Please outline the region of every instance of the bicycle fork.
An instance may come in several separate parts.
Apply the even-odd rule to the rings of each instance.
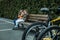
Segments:
[[[48,36],[52,38],[53,34],[52,36],[52,31],[50,31],[49,33],[48,31]],[[48,22],[48,27],[51,27],[51,22]]]

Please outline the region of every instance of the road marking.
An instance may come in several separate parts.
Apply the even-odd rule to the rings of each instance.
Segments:
[[[0,19],[0,21],[2,21],[12,24],[13,24],[15,23],[2,19]],[[3,31],[8,31],[12,30],[12,28],[10,29],[1,29],[0,32]]]
[[[11,24],[15,24],[12,22],[10,22],[6,20],[0,19],[0,20]]]
[[[1,29],[0,31],[9,31],[13,29],[11,29]]]

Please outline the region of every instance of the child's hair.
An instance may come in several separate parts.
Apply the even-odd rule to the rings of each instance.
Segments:
[[[21,15],[21,13],[24,14],[28,14],[27,11],[28,10],[20,10],[18,14],[19,15]]]
[[[27,10],[24,10],[24,13],[27,14]]]
[[[22,15],[21,14],[23,11],[24,10],[20,10],[18,13],[18,15]]]

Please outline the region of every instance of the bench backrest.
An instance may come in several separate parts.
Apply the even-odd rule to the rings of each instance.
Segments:
[[[48,20],[48,15],[44,15],[38,14],[29,14],[28,19],[27,17],[27,21],[33,22],[36,21],[44,22]]]

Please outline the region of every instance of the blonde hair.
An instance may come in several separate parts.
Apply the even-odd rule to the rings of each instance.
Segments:
[[[20,10],[18,13],[18,18],[23,18],[25,21],[28,15],[27,10]]]
[[[29,14],[27,12],[27,10],[20,10],[18,13],[18,15],[21,15],[21,13],[25,14]]]
[[[20,10],[18,13],[18,15],[22,15],[21,14],[23,11],[24,10]]]

